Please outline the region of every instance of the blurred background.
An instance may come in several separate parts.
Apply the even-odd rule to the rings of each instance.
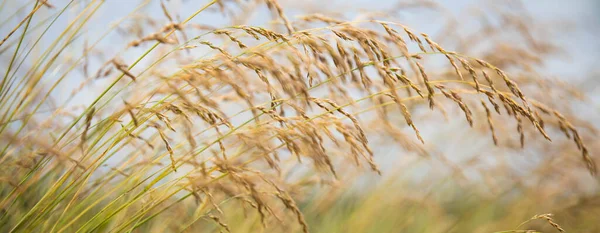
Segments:
[[[497,119],[496,128],[499,140],[496,147],[489,132],[484,113],[477,111],[474,127],[470,127],[459,108],[450,105],[443,111],[431,111],[424,105],[410,105],[414,120],[425,142],[420,144],[396,108],[390,117],[401,133],[391,138],[388,126],[376,120],[377,112],[372,111],[359,115],[359,121],[363,122],[377,163],[382,171],[381,175],[364,168],[354,169],[341,163],[337,180],[319,179],[309,186],[290,191],[305,217],[311,232],[512,232],[516,229],[558,232],[549,220],[536,215],[553,213],[552,219],[568,232],[600,232],[600,180],[588,172],[574,143],[559,130],[547,130],[553,142],[545,141],[530,124],[524,130],[525,146],[521,146],[516,122]],[[600,0],[560,1],[527,0],[486,1],[470,0],[424,1],[414,0],[278,0],[286,15],[299,27],[304,27],[303,15],[320,14],[347,21],[376,19],[400,23],[429,36],[447,50],[483,59],[509,72],[528,97],[558,110],[578,128],[592,158],[598,161],[600,148],[597,129],[600,125],[600,69],[597,63],[600,55]],[[117,56],[130,63],[147,49],[148,45],[131,48],[126,46],[128,42],[154,31],[169,21],[164,15],[161,1],[107,0],[89,20],[61,55],[62,62],[53,65],[42,81],[47,88],[66,70],[70,62],[98,38],[102,38],[91,53],[98,56],[88,62],[89,74],[100,70],[108,59]],[[261,26],[283,33],[286,28],[274,20],[273,13],[260,1],[223,1],[190,20],[200,33],[207,30],[241,24]],[[81,72],[70,72],[51,94],[54,103],[43,104],[39,118],[52,117],[56,106],[76,112],[82,112],[113,81],[107,78],[90,81]],[[224,204],[221,220],[227,224],[232,232],[300,232],[301,228],[295,224],[271,224],[264,229],[255,214],[236,211],[236,205]],[[43,23],[30,31],[37,35],[47,30],[29,57],[40,56],[85,7],[87,1],[81,0],[71,6],[47,29]],[[1,0],[0,5],[0,35],[5,36],[29,13],[33,1]],[[183,0],[164,0],[164,4],[175,21],[181,21],[209,1]],[[13,35],[0,50],[0,70],[7,70],[19,37]],[[40,22],[49,22],[69,1],[49,1],[54,7],[41,9],[35,17]],[[148,223],[138,230],[142,232],[159,229],[176,232],[158,222]],[[206,220],[196,228],[208,232],[223,230]],[[131,71],[139,73],[152,64],[152,59],[146,59]],[[433,58],[427,63],[429,67],[447,66],[443,60]],[[190,57],[200,57],[211,49],[202,48],[191,51]],[[176,212],[163,215],[166,222],[179,218]],[[177,66],[177,60],[159,64],[164,69]],[[26,59],[22,67],[31,67],[36,64]],[[14,73],[17,77],[25,74],[22,68]],[[431,76],[444,75],[432,68]],[[26,40],[24,46],[29,47],[35,40]],[[237,112],[239,107],[234,105],[228,111]],[[150,56],[159,57],[162,52],[153,52]],[[232,123],[237,124],[244,121],[243,116]],[[115,160],[106,162],[110,166],[119,163]]]

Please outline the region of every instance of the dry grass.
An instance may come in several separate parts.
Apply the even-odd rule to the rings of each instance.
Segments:
[[[564,84],[540,80],[519,73],[533,70],[528,68],[553,51],[545,41],[532,37],[525,37],[534,52],[499,46],[475,58],[466,51],[446,49],[432,37],[399,23],[372,19],[349,20],[317,14],[290,18],[277,0],[243,1],[209,1],[183,21],[160,0],[161,16],[133,16],[134,11],[108,29],[124,32],[122,43],[103,48],[99,44],[105,37],[86,38],[83,28],[105,1],[76,2],[71,5],[33,1],[25,5],[30,13],[8,32],[0,45],[0,55],[8,60],[0,91],[0,125],[1,207],[0,229],[9,232],[138,232],[235,231],[226,219],[250,208],[262,226],[245,226],[250,229],[289,226],[308,233],[309,225],[298,202],[310,186],[343,184],[357,170],[384,173],[375,160],[376,149],[372,140],[392,140],[404,150],[431,157],[427,148],[432,142],[419,127],[431,124],[444,125],[442,117],[429,118],[426,114],[441,114],[450,120],[464,117],[473,134],[486,133],[498,149],[518,147],[541,151],[554,147],[540,148],[536,145],[559,145],[565,153],[540,162],[532,174],[514,179],[543,179],[558,172],[574,180],[585,180],[582,170],[596,176],[597,168],[583,136],[595,135],[595,129],[574,114],[560,113],[569,105],[544,99],[548,91],[558,91],[573,99],[580,95]],[[223,13],[265,5],[273,15],[274,27],[252,26],[238,23],[225,27],[195,24],[193,19],[206,10],[217,9]],[[47,49],[33,42],[41,36],[30,31],[53,26],[31,16],[44,7],[57,6],[46,11],[59,17],[63,9],[82,9]],[[506,162],[477,171],[493,193],[502,193],[502,188],[488,177],[511,172]],[[479,157],[459,166],[443,156],[436,159],[458,175]],[[562,233],[562,228],[547,214],[532,217],[545,220]],[[80,52],[67,54],[74,41],[83,42]],[[482,40],[497,32],[493,30],[477,36],[473,40]],[[82,109],[76,105],[77,98],[90,99]],[[528,34],[524,21],[507,22],[523,26],[521,33]],[[64,86],[72,87],[67,99],[62,92]],[[212,228],[196,222],[202,220],[213,222]],[[39,57],[28,53],[40,46]],[[220,208],[230,201],[236,207]],[[406,134],[405,126],[413,131],[413,136]],[[142,54],[131,59],[131,51]],[[243,22],[243,18],[232,17],[235,22]],[[102,49],[117,51],[110,55]],[[495,150],[491,144],[483,150]],[[552,163],[561,160],[561,168]],[[20,66],[28,58],[32,62]]]

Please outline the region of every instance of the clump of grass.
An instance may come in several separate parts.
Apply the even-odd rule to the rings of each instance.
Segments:
[[[532,221],[540,219],[543,220],[547,221],[549,225],[550,225],[555,229],[560,232],[565,232],[565,230],[557,223],[552,219],[553,214],[549,213],[547,214],[535,215],[530,219],[520,224],[517,228],[521,228],[524,225]],[[504,231],[496,232],[496,233],[523,232],[537,232],[539,231],[531,230],[512,230],[508,231]]]
[[[0,165],[6,178],[1,182],[1,229],[8,231],[89,232],[89,231],[131,232],[153,221],[179,204],[187,214],[164,227],[170,231],[188,231],[200,220],[211,220],[220,231],[231,231],[220,205],[226,201],[256,211],[264,228],[270,224],[298,224],[304,233],[310,229],[292,191],[315,183],[336,183],[348,165],[381,174],[369,136],[368,121],[389,126],[385,136],[395,139],[409,151],[421,146],[411,142],[416,138],[423,145],[429,140],[420,134],[420,122],[414,115],[421,105],[446,114],[445,107],[458,107],[471,128],[478,120],[486,120],[495,145],[502,146],[504,138],[519,138],[520,146],[526,147],[525,134],[550,140],[549,130],[561,130],[580,152],[582,163],[591,174],[596,174],[596,166],[575,124],[557,110],[528,96],[500,65],[441,47],[428,34],[421,34],[403,24],[377,20],[343,20],[315,14],[290,20],[278,0],[257,1],[256,4],[265,4],[279,23],[273,28],[242,24],[215,28],[194,24],[192,19],[217,4],[223,12],[233,6],[246,7],[245,3],[211,0],[183,21],[169,13],[169,8],[161,1],[161,10],[168,21],[164,26],[150,19],[156,30],[113,47],[122,47],[113,57],[90,55],[104,38],[89,43],[86,38],[83,53],[64,62],[65,70],[53,71],[75,41],[81,40],[82,28],[105,2],[73,3],[84,8],[47,49],[34,42],[32,45],[22,43],[44,37],[29,34],[30,27],[53,27],[53,22],[32,21],[36,12],[47,2],[37,1],[29,5],[33,10],[7,34],[0,45],[2,55],[11,58],[0,87]],[[496,132],[488,104],[507,122],[512,117],[517,129],[511,134]],[[67,79],[80,80],[82,88],[76,88],[67,100],[55,99],[60,85],[75,86]],[[434,68],[428,60],[437,57],[448,60],[445,68]],[[100,93],[87,92],[93,83],[109,82]],[[84,108],[73,108],[75,98],[92,97]],[[124,56],[136,49],[146,50],[135,60]],[[36,58],[29,56],[30,51],[40,46],[44,52]],[[405,136],[401,129],[405,122],[415,136]],[[70,1],[54,18],[73,8]],[[360,118],[359,115],[377,110],[377,116]],[[21,67],[23,60],[34,59],[30,67]],[[87,75],[92,59],[97,71]],[[401,114],[404,123],[400,123],[391,118]],[[133,29],[125,33],[137,35]]]

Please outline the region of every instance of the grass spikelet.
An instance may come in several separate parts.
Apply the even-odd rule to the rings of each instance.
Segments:
[[[244,49],[248,47],[238,39],[230,34],[232,33],[231,32],[224,30],[218,30],[213,32],[214,34],[218,35],[222,34],[227,36],[230,40],[236,43],[240,49]]]
[[[456,63],[449,54],[444,54],[448,61],[449,61],[455,72],[460,79],[460,80],[464,80],[464,78],[458,67]]]
[[[385,94],[388,96],[393,99],[394,102],[400,106],[400,109],[407,124],[411,127],[412,127],[419,141],[424,144],[424,141],[419,132],[419,131],[414,124],[412,120],[411,115],[406,106],[401,100],[394,95],[392,94]]]
[[[583,160],[587,167],[589,172],[593,175],[597,175],[597,167],[595,163],[591,157],[590,158],[589,152],[586,146],[583,142],[578,132],[572,124],[566,120],[566,119],[563,115],[556,111],[553,111],[554,115],[559,119],[559,124],[560,128],[568,139],[569,137],[569,131],[573,136],[573,140],[577,146],[577,148],[581,151],[581,155]]]
[[[136,115],[134,114],[132,109],[135,108],[129,104],[129,103],[124,100],[123,101],[124,105],[125,103],[126,109],[126,110],[132,119],[133,122],[136,127],[140,126],[139,125],[139,121],[137,119]]]
[[[304,233],[308,233],[309,231],[308,225],[306,221],[304,216],[298,207],[296,203],[293,198],[289,195],[289,193],[284,190],[277,185],[272,181],[266,178],[258,172],[256,172],[261,178],[262,179],[276,189],[276,193],[275,194],[282,202],[285,206],[287,208],[291,210],[295,215],[299,224],[302,226],[302,229]]]
[[[435,91],[429,81],[429,80],[428,76],[424,70],[423,66],[418,62],[415,62],[419,70],[421,76],[426,86],[428,91],[428,95],[429,105],[430,109],[433,109],[435,105],[434,99]]]
[[[540,127],[543,128],[545,127],[545,123],[544,120],[540,114],[539,111],[534,111],[535,118],[536,118],[539,123]]]
[[[483,71],[481,71],[484,77],[488,83],[489,86],[492,91],[497,94],[498,92],[498,91],[495,87],[493,81],[486,72],[482,70]]]
[[[494,144],[494,145],[498,146],[498,140],[495,132],[494,127],[493,121],[491,117],[491,113],[489,109],[483,100],[481,100],[481,103],[486,113],[487,120],[491,133]]]
[[[291,35],[295,32],[295,31],[292,25],[288,19],[285,15],[282,8],[277,0],[265,0],[267,4],[267,5],[270,9],[274,9],[279,16],[282,20],[290,36]]]
[[[321,100],[317,100],[318,101],[322,101],[327,103],[330,105],[340,113],[350,119],[354,125],[354,127],[358,130],[361,142],[365,145],[365,148],[369,148],[366,146],[368,142],[367,138],[364,131],[360,125],[360,124],[356,118],[350,114],[344,111],[343,108],[338,105],[332,101],[328,99],[323,99]],[[313,98],[313,100],[316,100],[316,99]]]
[[[93,108],[86,114],[85,125],[83,133],[81,135],[81,143],[82,151],[85,141],[87,140],[87,136],[89,129],[91,126],[91,124],[93,117],[95,113],[95,107],[91,107]]]
[[[482,91],[487,97],[489,103],[493,106],[496,113],[501,114],[500,109],[500,108],[499,104],[496,103],[494,97],[494,93],[489,91],[483,90]]]
[[[218,51],[226,57],[229,58],[233,57],[229,54],[229,53],[221,48],[214,45],[211,42],[207,41],[200,41],[199,43],[207,46],[210,47],[210,48]]]
[[[409,53],[406,42],[399,34],[399,33],[388,25],[384,23],[381,23],[382,27],[384,27],[384,28],[386,32],[392,39],[392,41],[401,52],[402,54],[407,60],[410,64],[413,69],[416,70],[416,67],[414,67],[414,63],[410,62],[412,57]]]
[[[314,13],[316,14],[304,15],[306,16],[301,16],[301,19],[309,22],[314,21],[320,21],[331,24],[341,24],[347,21],[340,20],[330,17],[323,15],[324,14]]]
[[[214,221],[215,222],[223,228],[228,232],[231,232],[231,230],[230,230],[228,225],[222,222],[220,218],[214,215],[210,214],[207,217]]]
[[[462,65],[464,69],[468,71],[470,74],[475,84],[475,89],[479,92],[481,92],[481,90],[477,75],[475,70],[474,69],[467,60],[457,57],[457,58]]]
[[[163,114],[157,111],[155,112],[154,112],[156,117],[166,125],[167,127],[168,128],[174,132],[176,132],[175,128],[173,128],[173,127],[170,120]]]
[[[422,42],[419,37],[412,32],[408,27],[403,26],[403,28],[406,34],[408,35],[409,39],[417,43],[418,46],[423,53],[427,53],[427,52]]]
[[[497,73],[497,74],[501,76],[505,82],[505,83],[512,93],[521,99],[521,100],[527,109],[529,113],[530,114],[531,114],[531,110],[527,101],[524,95],[515,82],[509,79],[505,72],[497,68],[495,69]]]
[[[177,42],[168,39],[159,33],[153,33],[151,34],[146,36],[138,40],[135,40],[129,43],[129,46],[133,47],[137,47],[141,45],[142,43],[151,41],[155,41],[162,44],[174,44]],[[172,24],[170,25],[174,25],[176,24]]]
[[[171,22],[173,22],[173,18],[172,17],[169,13],[167,9],[165,3],[164,5],[164,1],[161,0],[160,3],[161,8],[163,13],[167,19]]]
[[[52,4],[48,3],[48,0],[44,0],[40,1],[41,3],[42,4],[48,8],[51,9],[55,8]]]
[[[364,68],[364,64],[361,61],[358,55],[358,51],[354,48],[353,49],[353,58],[355,63],[358,68],[361,80],[361,83],[365,89],[370,89],[372,82],[371,80],[366,73]]]
[[[391,71],[392,71],[395,78],[403,83],[409,85],[412,90],[416,91],[418,95],[422,98],[424,98],[423,94],[420,88],[416,85],[408,78],[406,76],[403,72],[401,74],[397,74],[399,73],[393,71],[391,67],[390,70]]]
[[[473,126],[473,122],[472,113],[467,105],[463,102],[461,97],[455,92],[451,90],[447,91],[445,90],[445,86],[441,85],[436,85],[436,89],[437,87],[443,94],[446,98],[450,99],[456,103],[461,109],[464,113],[467,121],[472,128]]]
[[[150,141],[138,135],[133,134],[133,133],[126,128],[122,123],[121,126],[121,127],[130,137],[144,141],[147,146],[151,149],[154,149],[154,147]]]
[[[421,33],[421,34],[425,39],[426,41],[429,45],[432,51],[434,51],[436,50],[445,55],[447,55],[447,52],[438,44],[432,41],[430,37],[426,34],[425,33]],[[451,63],[453,63],[452,60]]]
[[[346,41],[353,41],[353,39],[343,33],[332,29],[331,31],[338,37]],[[339,45],[338,48],[340,47]]]
[[[118,70],[122,72],[123,72],[124,75],[129,77],[130,78],[134,81],[136,81],[136,77],[129,71],[129,67],[123,63],[119,61],[116,59],[112,59],[111,62],[115,67]]]
[[[171,167],[175,173],[177,170],[175,164],[174,153],[168,141],[168,139],[167,137],[161,129],[162,128],[158,125],[154,125],[156,126],[153,126],[158,132],[160,136],[160,137],[164,143],[167,150],[170,156],[171,163]]]
[[[519,133],[520,143],[521,148],[524,148],[525,144],[525,137],[523,129],[523,125],[521,116],[519,114],[515,114],[514,116],[517,122],[517,132]]]
[[[279,189],[277,194],[276,194],[279,199],[283,202],[286,207],[286,208],[290,209],[294,212],[297,217],[297,220],[300,224],[304,233],[308,233],[309,232],[307,223],[306,222],[303,215],[300,210],[296,205],[292,198],[286,193]]]
[[[552,219],[553,214],[550,213],[546,214],[534,215],[532,218],[525,222],[519,225],[519,227],[531,221],[539,219],[545,220],[554,228],[560,232],[565,232],[565,231],[559,224],[555,222],[553,218]]]

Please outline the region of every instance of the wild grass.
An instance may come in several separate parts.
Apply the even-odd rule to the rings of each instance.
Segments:
[[[545,41],[530,36],[523,21],[505,15],[509,24],[517,25],[529,48],[494,46],[481,55],[447,49],[433,37],[395,21],[370,18],[351,20],[316,13],[291,18],[279,1],[203,1],[190,16],[172,12],[167,1],[145,1],[111,25],[90,24],[106,1],[45,1],[9,2],[20,6],[16,14],[4,17],[0,52],[5,70],[0,87],[0,209],[0,229],[5,232],[247,232],[251,231],[382,232],[398,229],[414,232],[477,230],[468,219],[476,219],[465,211],[459,222],[443,215],[442,203],[389,194],[391,189],[373,188],[372,199],[354,216],[333,220],[351,227],[329,229],[316,217],[346,206],[339,202],[357,174],[409,173],[408,168],[381,169],[375,155],[380,146],[396,145],[403,151],[416,153],[419,161],[441,163],[460,183],[474,177],[484,183],[486,195],[499,198],[511,191],[501,179],[510,180],[527,192],[548,182],[557,187],[539,196],[548,200],[569,194],[556,190],[596,178],[597,169],[585,137],[596,133],[594,127],[569,110],[568,102],[551,100],[559,92],[562,100],[579,98],[581,94],[567,84],[535,78],[532,67],[555,49]],[[449,122],[464,122],[472,135],[486,135],[489,145],[477,149],[483,154],[508,154],[502,149],[538,151],[536,165],[526,175],[510,175],[519,169],[504,161],[486,165],[483,157],[474,157],[461,164],[431,151],[431,126],[442,127]],[[392,228],[371,229],[376,219],[361,222],[360,218],[379,216],[378,210],[390,211],[385,203],[398,203],[396,211],[416,211],[421,207],[433,212],[423,215],[394,215],[403,220]],[[244,13],[265,6],[273,15],[272,26],[246,24]],[[232,21],[226,26],[197,23],[196,18],[215,9]],[[552,215],[539,213],[510,232],[522,232],[530,222],[544,220],[557,231],[564,231]],[[134,14],[150,4],[160,5],[161,16]],[[533,215],[524,210],[508,222],[524,221]],[[502,232],[508,225],[482,225],[482,229]],[[481,32],[475,40],[495,37],[493,30]],[[315,188],[332,192],[309,197]],[[113,30],[122,33],[120,39],[108,39]],[[417,194],[425,191],[416,187],[402,192]],[[90,30],[106,31],[90,38]],[[456,135],[438,134],[449,141]],[[418,221],[436,222],[440,225],[430,226]],[[11,8],[3,2],[2,12],[8,12]],[[435,190],[452,193],[441,185]],[[519,200],[506,200],[514,206]],[[551,179],[560,174],[565,179]]]

